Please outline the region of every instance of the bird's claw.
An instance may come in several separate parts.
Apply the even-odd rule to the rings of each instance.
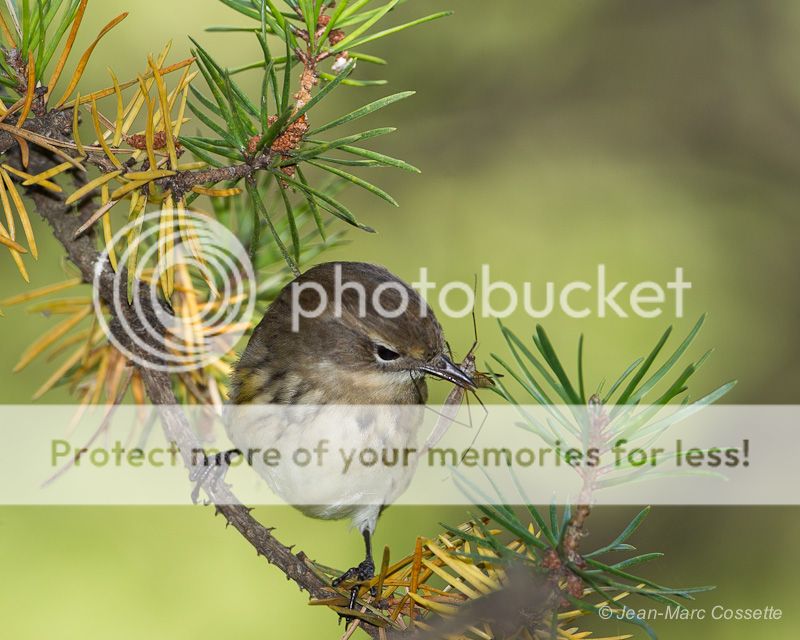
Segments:
[[[341,585],[356,580],[350,591],[350,599],[348,605],[348,609],[355,610],[355,608],[361,584],[367,582],[373,578],[375,574],[375,568],[373,560],[369,556],[358,565],[347,570],[340,576],[332,581],[332,586],[337,587]],[[345,618],[345,626],[348,626],[354,618],[346,615],[339,615],[340,620]],[[373,585],[369,591],[373,597],[377,596],[377,588]]]
[[[204,451],[202,454],[203,458],[201,462],[193,467],[189,477],[190,481],[195,483],[191,495],[192,502],[198,504],[200,490],[206,483],[217,484],[223,480],[230,466],[232,458],[242,453],[237,449],[217,453],[213,456],[208,456]]]

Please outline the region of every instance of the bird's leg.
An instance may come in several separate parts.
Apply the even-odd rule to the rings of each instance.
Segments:
[[[349,609],[355,609],[357,599],[360,588],[360,584],[374,578],[375,566],[372,556],[371,539],[371,533],[365,529],[362,533],[364,539],[366,552],[365,559],[358,565],[349,569],[332,582],[332,586],[338,587],[340,584],[354,580],[358,580],[350,590],[350,598],[348,606]],[[378,591],[373,586],[370,591],[371,595],[376,596]],[[353,619],[346,616],[345,615],[346,625]]]
[[[215,484],[223,480],[229,468],[232,459],[243,454],[239,449],[232,449],[227,451],[218,453],[210,457],[202,450],[202,461],[198,464],[194,465],[190,474],[190,481],[195,483],[191,496],[193,502],[197,504],[201,487],[206,483],[210,481]]]

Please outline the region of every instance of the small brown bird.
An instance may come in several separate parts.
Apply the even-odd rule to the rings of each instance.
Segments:
[[[313,433],[301,422],[285,423],[273,418],[253,419],[253,405],[423,405],[428,397],[425,375],[430,375],[472,390],[475,382],[450,359],[441,326],[423,299],[408,285],[382,267],[366,263],[338,262],[317,265],[284,287],[255,330],[234,371],[227,432],[239,450],[261,449],[276,442],[298,444],[331,437],[324,433]],[[380,466],[353,474],[332,474],[330,470],[304,469],[302,473],[253,465],[281,497],[311,517],[327,519],[350,518],[363,536],[367,552],[363,562],[343,574],[333,585],[352,580],[365,581],[375,575],[370,543],[380,512],[408,485],[409,476],[393,476]],[[415,439],[415,424],[406,419],[394,424],[388,408],[367,423],[360,419],[338,423],[335,439],[365,447],[408,447]],[[352,609],[358,589],[354,587],[350,600]]]

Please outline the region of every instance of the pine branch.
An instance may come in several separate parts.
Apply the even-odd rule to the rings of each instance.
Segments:
[[[270,529],[258,522],[224,483],[206,480],[202,486],[215,506],[215,513],[222,515],[255,550],[257,554],[279,569],[286,577],[315,598],[326,598],[333,594],[331,587],[311,570],[305,553],[301,551],[296,553],[277,539]],[[91,233],[81,235],[76,232],[93,211],[92,199],[87,199],[79,206],[77,215],[68,215],[70,209],[59,196],[38,188],[29,192],[38,212],[51,226],[54,236],[64,248],[69,259],[75,264],[85,282],[92,283],[100,256],[96,249]],[[145,368],[139,368],[149,400],[161,409],[160,414],[166,438],[177,445],[187,469],[193,468],[192,453],[202,448],[182,410],[178,406],[168,375],[163,372]],[[98,293],[113,312],[114,274],[106,264],[98,276]],[[52,160],[37,151],[32,151],[30,161],[32,168],[43,170],[52,165]],[[378,637],[378,629],[365,627],[365,631],[374,637]]]

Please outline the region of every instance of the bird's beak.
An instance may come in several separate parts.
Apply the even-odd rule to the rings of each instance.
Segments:
[[[444,355],[440,355],[431,363],[420,366],[419,369],[431,375],[441,379],[446,380],[463,388],[471,390],[476,388],[475,381],[468,375],[448,357]]]

